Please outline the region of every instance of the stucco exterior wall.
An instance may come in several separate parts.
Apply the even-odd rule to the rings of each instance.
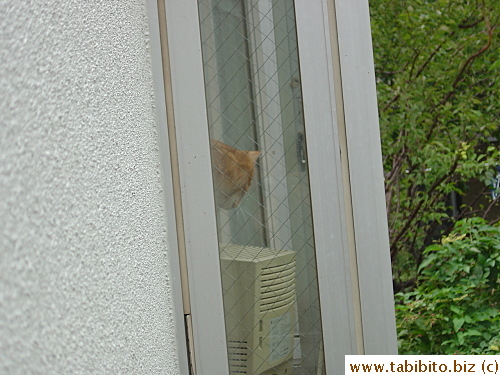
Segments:
[[[167,231],[163,204],[155,119],[148,26],[144,1],[136,0],[56,0],[18,1],[0,0],[0,360],[0,374],[178,374],[178,367],[167,254]]]

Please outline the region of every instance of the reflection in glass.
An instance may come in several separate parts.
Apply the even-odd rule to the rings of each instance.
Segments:
[[[302,113],[300,80],[293,0],[200,0],[199,5],[207,102],[212,150],[214,181],[226,327],[231,374],[324,374],[320,311],[305,142],[306,132]]]

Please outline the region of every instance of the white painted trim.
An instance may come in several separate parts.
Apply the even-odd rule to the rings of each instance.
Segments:
[[[326,6],[324,0],[296,0],[295,4],[304,111],[313,216],[321,306],[326,374],[343,372],[344,358],[345,354],[356,354],[356,340],[349,256],[346,231],[346,222],[335,97],[333,93],[333,71]]]
[[[397,354],[397,346],[388,234],[378,116],[368,1],[335,0],[335,5],[342,84],[353,212],[361,305],[364,346],[365,354]]]
[[[258,91],[254,93],[257,118],[257,126],[259,137],[259,145],[264,152],[260,157],[263,179],[263,189],[267,229],[269,241],[269,246],[278,249],[286,249],[291,247],[291,226],[289,221],[290,213],[288,201],[287,172],[285,162],[285,155],[278,78],[278,64],[276,54],[276,44],[274,36],[274,22],[272,2],[264,0],[245,0],[247,20],[252,73]]]
[[[176,134],[178,150],[182,204],[184,223],[193,333],[193,340],[195,364],[200,373],[207,371],[214,374],[229,374],[222,297],[222,293],[214,199],[213,194],[207,117],[197,0],[185,1],[166,1],[166,18],[171,70]]]
[[[385,205],[370,33],[367,1],[355,2],[347,0],[295,0],[308,155],[324,342],[326,374],[343,373],[344,354],[358,354],[360,336],[356,334],[356,321],[359,317],[353,298],[358,291],[353,282],[352,264],[357,264],[361,310],[363,348],[366,354],[396,354],[396,338]],[[195,0],[165,2],[171,62],[175,118],[181,173],[182,200],[185,224],[196,365],[198,369],[210,369],[211,373],[228,374],[228,368],[223,311],[214,199],[211,184],[208,131],[197,4]],[[348,184],[343,178],[336,103],[343,103],[348,156],[349,174]],[[332,45],[337,46],[342,74],[342,100],[335,96]],[[346,209],[353,212],[356,258],[354,262],[348,242]],[[335,1],[338,41],[331,41],[328,1]],[[349,188],[352,195],[352,208],[344,198],[344,188]]]
[[[189,375],[188,362],[188,357],[185,334],[184,317],[178,247],[176,231],[177,227],[175,218],[174,198],[170,156],[165,95],[160,36],[160,31],[157,2],[153,0],[148,0],[146,3],[150,36],[150,45],[152,64],[153,83],[155,106],[155,116],[158,132],[158,141],[163,192],[167,230],[167,251],[169,263],[169,280],[172,296],[173,306],[167,306],[173,311],[174,325],[176,336],[177,358],[180,375]]]

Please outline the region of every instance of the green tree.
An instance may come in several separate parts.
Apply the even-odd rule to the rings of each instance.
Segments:
[[[482,178],[486,181],[494,166],[499,165],[497,145],[487,141],[498,135],[500,112],[499,88],[500,72],[499,32],[500,18],[500,1],[496,0],[371,0],[370,5],[384,166],[386,181],[386,197],[390,232],[391,248],[396,285],[403,286],[415,281],[417,267],[422,261],[424,248],[452,228],[454,220],[476,214],[471,207],[464,207],[452,217],[449,200],[450,194],[464,194],[467,181],[473,178]]]
[[[500,354],[500,285],[498,279],[500,272],[500,228],[488,225],[480,218],[459,220],[453,231],[438,244],[431,245],[425,250],[422,263],[419,268],[419,283],[413,291],[396,294],[397,306],[396,310],[400,354]]]

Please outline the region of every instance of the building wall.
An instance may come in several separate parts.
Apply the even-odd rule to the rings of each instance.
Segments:
[[[149,44],[148,23],[144,0],[66,0],[0,1],[0,201],[0,374],[158,374],[178,374],[178,365],[167,252],[167,232],[162,196]]]

